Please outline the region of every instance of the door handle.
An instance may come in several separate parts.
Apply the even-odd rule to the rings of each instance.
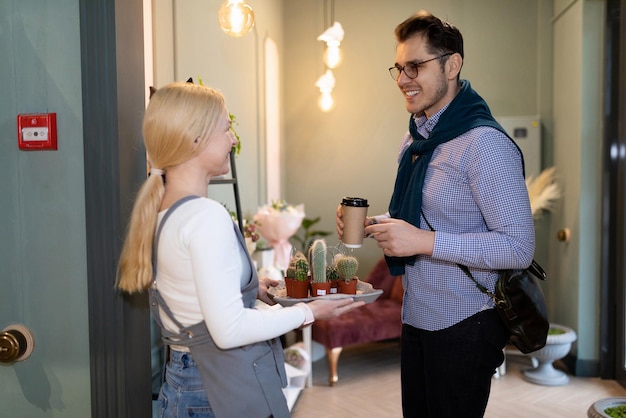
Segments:
[[[30,356],[34,348],[34,340],[30,331],[21,325],[11,325],[3,330],[0,334],[0,364],[8,364],[19,361],[23,361]]]
[[[557,238],[559,241],[568,243],[570,239],[571,233],[569,228],[562,228],[564,229],[560,229],[557,233]]]

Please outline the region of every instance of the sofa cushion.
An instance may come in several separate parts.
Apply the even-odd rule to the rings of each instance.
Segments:
[[[379,289],[383,290],[383,294],[379,298],[378,300],[382,299],[386,299],[390,297],[395,281],[396,277],[391,275],[388,268],[384,258],[381,258],[373,268],[367,277],[362,280],[371,284],[375,289]]]
[[[401,304],[394,300],[388,299],[379,300],[355,309],[338,317],[328,320],[315,321],[312,328],[312,339],[329,348],[341,347],[396,338],[401,335]]]

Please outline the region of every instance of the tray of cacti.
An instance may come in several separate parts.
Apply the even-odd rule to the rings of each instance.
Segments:
[[[331,259],[332,249],[327,247],[324,239],[318,239],[313,242],[306,257],[302,252],[297,252],[291,259],[285,274],[285,279],[276,286],[268,290],[269,295],[278,303],[283,306],[290,306],[300,302],[308,302],[318,299],[337,299],[350,297],[356,300],[360,300],[370,304],[384,292],[380,289],[376,289],[369,283],[359,280],[357,275],[358,267],[358,260],[353,256],[338,252]],[[307,290],[302,290],[303,286]]]

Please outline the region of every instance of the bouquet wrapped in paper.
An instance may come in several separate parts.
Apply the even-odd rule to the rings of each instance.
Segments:
[[[288,266],[292,248],[289,239],[298,231],[305,216],[303,204],[292,206],[283,200],[279,200],[259,208],[254,218],[259,234],[274,248],[274,265],[278,268],[284,271]]]

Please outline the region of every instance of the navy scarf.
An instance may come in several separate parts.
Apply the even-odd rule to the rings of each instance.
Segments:
[[[401,158],[399,165],[393,193],[389,207],[389,212],[392,218],[402,219],[418,227],[420,226],[420,216],[422,201],[422,191],[425,175],[434,150],[440,145],[457,137],[477,127],[484,126],[492,127],[506,134],[505,130],[501,127],[493,117],[487,104],[471,87],[469,81],[461,79],[461,89],[445,111],[441,115],[437,123],[427,139],[420,135],[412,114],[409,123],[409,130],[413,141]],[[385,257],[391,274],[397,276],[405,273],[405,264],[414,265],[416,255],[404,257]]]

